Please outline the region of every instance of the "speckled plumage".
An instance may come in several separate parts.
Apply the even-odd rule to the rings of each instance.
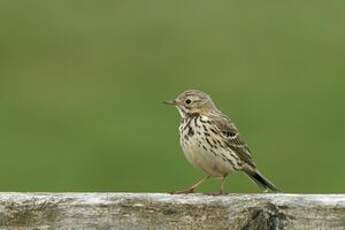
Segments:
[[[223,193],[223,188],[224,178],[235,171],[243,171],[261,187],[265,189],[269,189],[273,191],[278,191],[278,189],[256,169],[256,166],[251,156],[251,152],[249,148],[241,138],[238,130],[230,118],[223,114],[216,106],[208,94],[198,90],[187,90],[179,95],[176,99],[167,103],[177,107],[182,119],[179,129],[180,135],[180,143],[187,160],[194,166],[201,169],[209,177],[218,177],[223,179],[220,192]],[[206,179],[205,177],[203,180],[194,185],[189,189],[181,192],[193,192],[196,187]]]
[[[203,170],[207,174],[214,177],[222,177],[228,175],[236,170],[240,170],[242,166],[240,159],[237,156],[230,148],[226,146],[220,135],[220,133],[210,119],[204,115],[193,115],[195,116],[188,117],[182,120],[180,127],[180,143],[187,160],[193,165]],[[214,133],[210,130],[212,129],[216,132]]]

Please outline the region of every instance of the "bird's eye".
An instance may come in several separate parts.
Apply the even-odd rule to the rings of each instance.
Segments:
[[[189,99],[188,98],[185,102],[186,104],[190,104],[192,101]]]

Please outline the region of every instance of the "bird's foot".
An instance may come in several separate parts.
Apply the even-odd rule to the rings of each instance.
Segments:
[[[169,193],[173,195],[176,194],[187,194],[194,193],[194,188],[188,188],[188,189],[180,191],[177,191],[171,192]]]
[[[218,191],[220,192],[215,192],[207,193],[207,195],[212,196],[217,196],[224,195],[228,194],[223,191]]]

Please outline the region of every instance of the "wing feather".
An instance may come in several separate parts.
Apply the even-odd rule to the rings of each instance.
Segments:
[[[220,115],[218,114],[211,117],[210,120],[212,120],[217,128],[222,137],[224,142],[243,162],[252,168],[256,168],[256,167],[251,155],[251,152],[247,144],[241,139],[240,134],[233,121],[229,118],[223,114]]]

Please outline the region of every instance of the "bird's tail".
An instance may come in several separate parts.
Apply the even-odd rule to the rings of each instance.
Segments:
[[[253,171],[246,171],[246,174],[260,187],[266,190],[268,189],[272,191],[273,192],[280,192],[280,190],[271,182],[266,178],[257,170]]]

